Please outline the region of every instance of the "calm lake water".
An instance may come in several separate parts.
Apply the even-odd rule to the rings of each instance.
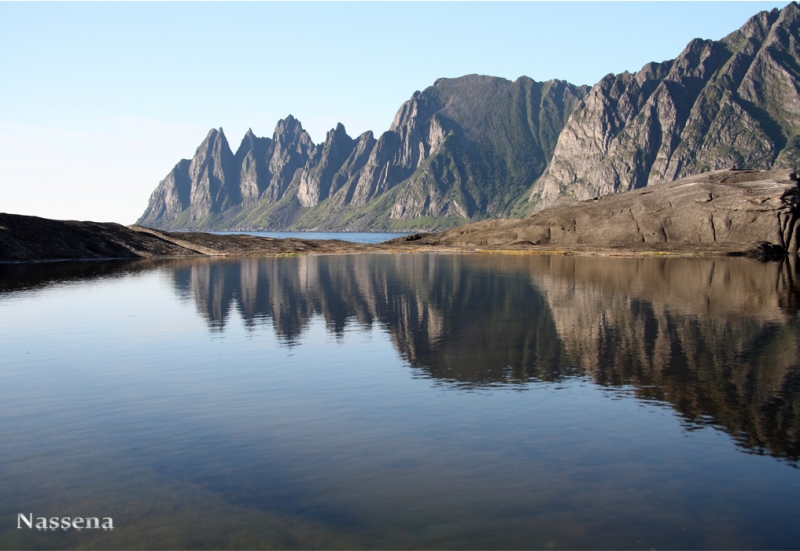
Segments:
[[[249,235],[282,239],[289,238],[293,238],[309,240],[333,240],[335,239],[357,243],[374,244],[380,243],[403,236],[410,235],[406,233],[344,232],[263,232],[241,231],[234,231],[230,232],[208,232],[213,234],[228,235]]]
[[[418,254],[321,256],[235,260],[181,260],[0,265],[0,548],[447,548],[749,549],[800,548],[800,285],[795,262],[761,263],[745,259],[631,259]],[[114,532],[16,529],[18,513],[47,517],[113,517]]]

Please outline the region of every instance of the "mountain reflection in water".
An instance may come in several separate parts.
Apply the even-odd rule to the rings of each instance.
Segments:
[[[133,548],[413,548],[502,549],[525,548],[794,548],[798,543],[799,439],[798,295],[795,260],[765,264],[745,259],[628,259],[485,255],[414,254],[0,265],[0,443],[0,517],[96,515],[114,517],[114,532],[20,530],[12,521],[0,526],[0,549]]]
[[[556,381],[569,376],[589,376],[597,384],[634,393],[640,399],[668,403],[681,414],[689,431],[708,424],[726,430],[744,450],[781,456],[795,463],[800,457],[800,326],[796,317],[799,299],[795,260],[767,263],[738,259],[624,259],[546,256],[522,257],[422,255],[364,255],[360,256],[179,262],[170,265],[177,294],[192,300],[212,331],[223,332],[234,307],[247,325],[270,324],[287,345],[294,346],[314,316],[322,316],[330,333],[341,336],[349,323],[385,325],[397,349],[419,375],[464,388],[492,385],[519,385],[532,380]]]

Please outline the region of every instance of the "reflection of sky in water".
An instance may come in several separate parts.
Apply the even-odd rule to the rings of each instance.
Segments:
[[[291,340],[276,334],[274,318],[263,316],[247,324],[240,308],[230,308],[222,329],[214,327],[191,288],[175,291],[181,265],[0,296],[0,340],[4,344],[0,377],[0,518],[15,519],[18,511],[48,516],[111,515],[119,528],[114,533],[22,533],[8,519],[0,530],[0,548],[88,545],[100,547],[347,547],[510,548],[519,547],[678,548],[795,547],[800,535],[796,522],[800,471],[779,459],[739,453],[727,431],[684,429],[685,419],[664,399],[648,399],[648,389],[631,386],[599,386],[591,376],[569,369],[566,351],[559,361],[568,375],[549,382],[516,376],[505,386],[501,369],[495,384],[469,384],[475,365],[465,374],[435,376],[448,368],[420,362],[442,362],[454,322],[463,324],[459,334],[480,323],[480,309],[454,309],[460,320],[426,318],[442,297],[493,296],[493,289],[537,293],[529,275],[502,268],[490,277],[468,262],[458,269],[477,270],[475,279],[451,277],[449,286],[473,291],[426,295],[417,277],[397,280],[415,283],[417,293],[431,302],[414,310],[396,295],[351,295],[365,302],[383,301],[387,308],[373,307],[374,324],[357,323],[353,316],[340,328],[326,308],[297,304],[309,297],[287,296],[281,306],[309,313]],[[306,291],[331,308],[335,298],[311,284]],[[408,311],[431,325],[416,325],[395,312]],[[279,259],[281,269],[297,271],[297,259]],[[428,345],[401,340],[403,330],[422,338]],[[791,335],[797,330],[789,323],[780,330]],[[348,263],[347,257],[318,262]]]

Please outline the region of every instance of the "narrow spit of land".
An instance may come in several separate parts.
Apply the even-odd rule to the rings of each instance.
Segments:
[[[469,224],[437,234],[418,234],[378,244],[361,244],[338,240],[280,239],[233,234],[221,235],[198,232],[170,232],[141,227],[106,223],[50,220],[43,218],[0,213],[0,261],[12,262],[87,259],[124,259],[199,256],[263,256],[309,254],[442,252],[488,252],[518,254],[559,254],[625,256],[654,255],[675,256],[740,255],[766,257],[797,253],[800,218],[800,187],[797,174],[790,171],[720,170],[586,201],[565,203],[537,213],[526,219],[494,219]]]

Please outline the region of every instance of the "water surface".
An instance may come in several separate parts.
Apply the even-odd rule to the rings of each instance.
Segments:
[[[419,254],[7,265],[0,267],[0,443],[0,546],[7,548],[617,548],[797,548],[800,541],[800,385],[798,291],[794,262],[761,263],[744,259],[624,259]],[[19,512],[42,516],[113,516],[114,532],[16,530]]]
[[[230,231],[226,232],[208,232],[221,235],[248,235],[281,239],[290,238],[309,240],[339,240],[367,244],[375,244],[380,243],[410,234],[406,233],[389,233],[367,232],[267,232],[245,231]]]

